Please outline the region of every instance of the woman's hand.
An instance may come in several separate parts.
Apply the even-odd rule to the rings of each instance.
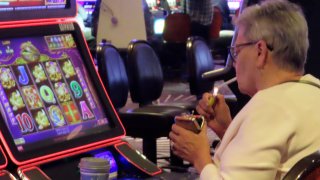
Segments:
[[[219,94],[215,97],[215,101],[213,105],[211,107],[208,99],[213,98],[211,93],[204,93],[202,98],[199,102],[196,108],[196,109],[199,114],[204,116],[207,122],[208,126],[209,127],[221,138],[223,137],[224,133],[228,127],[232,120],[229,108],[225,101],[224,96]]]
[[[172,142],[173,143],[172,148],[173,153],[187,161],[188,161],[193,164],[196,169],[200,173],[205,166],[206,165],[212,162],[210,154],[210,147],[207,136],[207,127],[205,122],[204,125],[200,133],[198,134],[195,133],[189,130],[187,130],[175,124],[172,126],[172,130],[169,135],[170,138]]]

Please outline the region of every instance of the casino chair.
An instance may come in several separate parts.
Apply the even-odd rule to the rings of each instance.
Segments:
[[[319,150],[303,158],[294,165],[289,171],[283,179],[284,180],[320,180],[320,152]]]
[[[177,107],[186,110],[186,112],[190,113],[194,111],[198,101],[176,102],[170,102],[158,104],[153,104],[154,100],[155,101],[161,96],[164,84],[164,80],[163,75],[162,68],[157,55],[149,43],[143,40],[133,40],[129,43],[128,50],[128,57],[126,60],[126,67],[129,79],[130,88],[130,93],[132,101],[136,103],[143,107],[150,106],[159,106],[167,108],[173,107]],[[183,162],[178,158],[171,153],[171,165],[182,165]],[[162,127],[159,123],[158,129]]]
[[[143,40],[133,40],[129,43],[128,50],[128,57],[126,61],[126,67],[129,79],[130,89],[130,93],[132,101],[139,104],[140,106],[153,105],[153,101],[155,101],[161,96],[164,84],[163,71],[157,55],[149,43]],[[193,101],[194,102],[172,102],[157,104],[159,106],[172,106],[182,108],[190,112],[194,111],[197,102]]]
[[[186,52],[189,82],[190,93],[200,99],[202,98],[202,94],[206,92],[210,92],[212,89],[215,82],[209,79],[202,79],[202,73],[213,70],[215,66],[214,59],[208,46],[203,38],[196,36],[188,38],[186,46],[187,52]],[[230,109],[233,118],[236,113],[237,105],[237,101],[236,97],[232,96],[225,95],[225,99]]]
[[[160,58],[165,71],[168,72],[166,75],[178,73],[182,75],[184,72],[184,67],[186,59],[185,54],[186,51],[185,46],[187,39],[191,33],[191,20],[188,14],[180,13],[176,13],[170,14],[165,18],[165,25],[163,31],[163,39],[164,41]]]
[[[159,76],[163,75],[157,75],[144,79],[144,82],[139,82],[140,86],[135,86],[143,89],[143,87],[153,87],[153,89],[141,95],[144,101],[140,105],[140,107],[124,111],[122,107],[124,107],[128,98],[129,86],[128,78],[124,63],[117,49],[112,44],[104,44],[97,50],[98,69],[99,73],[110,98],[123,124],[128,135],[134,137],[143,138],[143,152],[148,159],[156,163],[156,139],[160,137],[167,137],[171,129],[171,127],[174,122],[174,117],[183,113],[187,113],[186,110],[178,107],[168,106],[146,106],[147,102],[151,102],[149,98],[157,96],[158,90],[163,87],[159,82],[161,82]],[[153,71],[157,72],[157,70],[145,64],[144,67],[148,67],[149,72],[152,73]],[[158,83],[158,85],[154,82]]]
[[[211,91],[213,86],[213,82],[207,79],[204,79],[200,76],[205,72],[210,71],[214,69],[214,60],[211,53],[209,48],[203,38],[196,36],[192,37],[189,37],[186,44],[186,49],[187,49],[186,53],[187,61],[188,73],[189,79],[188,77],[189,83],[190,93],[194,95],[199,99],[201,98],[203,93]]]

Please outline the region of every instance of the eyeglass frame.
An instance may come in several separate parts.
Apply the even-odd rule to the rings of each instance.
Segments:
[[[243,47],[253,45],[259,42],[260,41],[254,41],[250,42],[242,43],[234,45],[228,47],[228,52],[233,61],[235,62],[237,57],[239,53],[235,53],[237,52],[234,50],[231,50],[236,48]],[[266,47],[267,45],[268,50],[272,51],[273,49],[273,47],[267,44]],[[231,52],[233,51],[233,53]]]

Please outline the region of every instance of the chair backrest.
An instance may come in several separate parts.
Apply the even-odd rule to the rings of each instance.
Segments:
[[[215,6],[214,8],[213,17],[210,29],[210,37],[211,39],[215,39],[219,38],[219,33],[221,29],[223,21],[223,18],[222,13],[220,9],[221,8],[219,8]]]
[[[123,107],[126,103],[128,97],[129,87],[128,79],[125,67],[123,60],[118,51],[113,45],[109,44],[103,44],[99,51],[97,53],[98,71],[106,89],[111,100],[111,101],[116,109]]]
[[[320,152],[319,150],[305,157],[296,163],[290,170],[283,179],[284,180],[320,180]]]
[[[204,92],[207,92],[212,89],[213,83],[213,82],[207,79],[203,79],[202,76],[203,73],[214,69],[214,61],[211,52],[206,43],[201,37],[190,37],[187,42],[187,61],[188,65],[189,81],[190,93],[197,96],[197,98],[201,97]]]
[[[180,13],[175,13],[167,16],[165,20],[165,24],[163,32],[163,39],[168,42],[179,43],[181,43],[186,42],[186,41],[189,36],[191,32],[191,22],[190,18],[188,14]]]
[[[140,104],[141,105],[149,104],[153,101],[159,98],[162,92],[164,83],[162,68],[159,59],[157,55],[153,49],[150,44],[145,41],[141,40],[134,40],[129,43],[128,49],[128,57],[126,61],[126,65],[130,88],[130,93],[132,101]]]

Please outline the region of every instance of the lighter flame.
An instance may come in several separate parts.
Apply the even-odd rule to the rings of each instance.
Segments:
[[[217,96],[219,89],[218,87],[214,87],[213,95],[214,97]]]

